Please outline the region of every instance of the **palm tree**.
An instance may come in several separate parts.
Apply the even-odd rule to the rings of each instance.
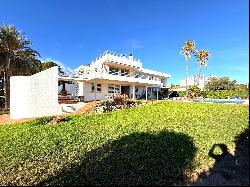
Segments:
[[[190,52],[195,53],[197,52],[195,44],[195,42],[191,40],[186,40],[188,41],[184,42],[184,44],[182,48],[182,52],[181,50],[180,54],[185,56],[186,60],[185,62],[186,64],[186,98],[188,95],[188,82],[187,84],[188,80],[188,61],[191,57]]]
[[[195,57],[196,57],[199,64],[198,77],[197,86],[199,86],[200,76],[202,69],[202,67],[206,67],[207,65],[208,58],[211,56],[211,52],[210,52],[206,50],[199,50],[201,51],[197,51],[195,55]]]
[[[3,24],[0,28],[0,70],[2,75],[3,75],[5,103],[5,110],[9,109],[10,76],[17,75],[28,75],[39,71],[39,67],[40,61],[35,57],[39,56],[39,53],[28,46],[31,42],[24,37],[22,32],[17,30],[14,25],[7,26]]]

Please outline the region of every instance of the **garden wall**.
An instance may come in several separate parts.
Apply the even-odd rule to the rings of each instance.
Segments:
[[[62,113],[62,109],[58,103],[58,66],[53,67],[38,73],[31,76],[12,76],[10,79],[10,118],[14,119],[25,118],[38,117],[54,115]]]

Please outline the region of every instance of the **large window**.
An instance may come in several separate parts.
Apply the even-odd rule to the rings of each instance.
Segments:
[[[120,94],[120,86],[118,85],[108,85],[108,93],[119,94]]]
[[[99,92],[101,92],[101,84],[98,84],[96,85],[97,87],[96,91]],[[91,86],[91,91],[94,92],[95,88],[94,83],[92,83]]]

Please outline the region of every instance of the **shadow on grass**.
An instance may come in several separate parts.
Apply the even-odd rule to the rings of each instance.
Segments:
[[[207,172],[201,173],[197,181],[193,185],[220,185],[241,186],[241,185],[245,186],[249,186],[249,127],[244,131],[239,136],[235,137],[235,141],[234,141],[236,145],[235,150],[235,154],[233,155],[228,152],[228,147],[224,144],[214,144],[209,152],[209,156],[215,159],[215,163],[211,169]],[[214,151],[217,147],[221,150],[222,154],[215,154]]]
[[[79,165],[73,166],[69,169],[63,171],[56,176],[53,176],[39,184],[42,185],[119,185],[172,185],[177,183],[185,178],[184,172],[193,168],[193,162],[192,162],[197,150],[193,143],[192,139],[188,136],[182,133],[168,132],[163,131],[158,134],[140,133],[134,133],[113,141],[86,154]]]

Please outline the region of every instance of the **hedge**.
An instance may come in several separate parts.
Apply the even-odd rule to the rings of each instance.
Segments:
[[[249,90],[219,90],[215,91],[210,91],[204,92],[204,96],[205,98],[220,99],[227,99],[228,97],[233,98],[236,96],[240,96],[243,99],[249,98]]]

